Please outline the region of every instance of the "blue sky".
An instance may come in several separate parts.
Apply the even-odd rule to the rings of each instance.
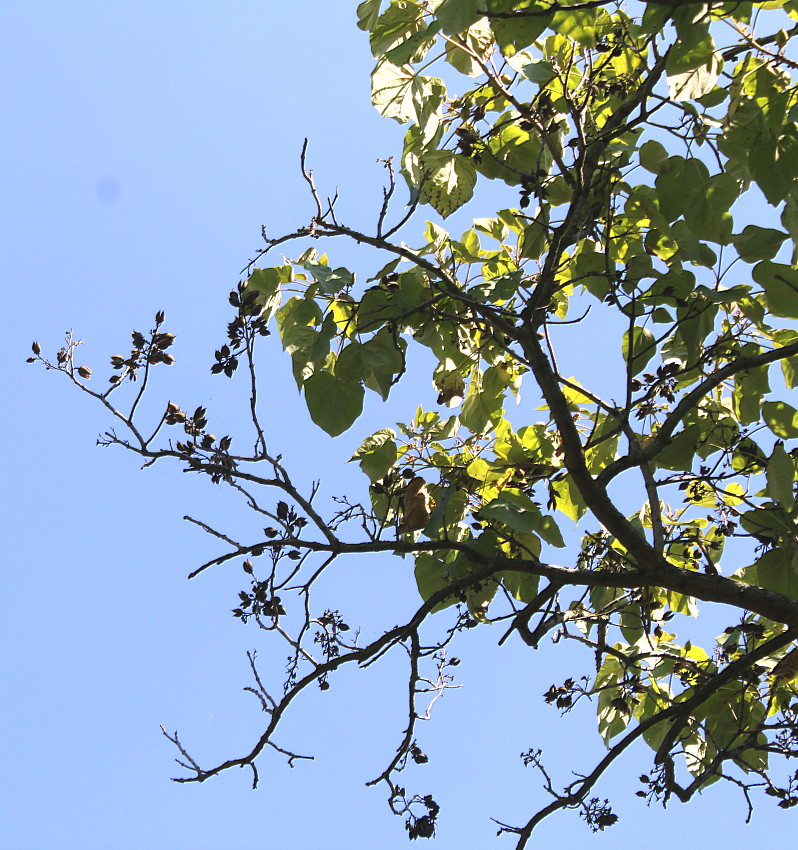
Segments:
[[[340,676],[329,693],[310,693],[287,719],[281,743],[318,758],[291,769],[269,754],[261,764],[262,788],[253,793],[248,772],[229,773],[203,785],[175,785],[174,749],[160,736],[159,723],[175,730],[205,764],[248,750],[262,720],[256,702],[241,689],[250,684],[246,650],[258,649],[265,664],[269,647],[229,615],[244,578],[237,566],[209,572],[189,583],[185,575],[220,550],[211,539],[180,519],[186,512],[225,528],[248,527],[242,504],[223,491],[166,466],[140,471],[135,459],[93,444],[109,419],[62,380],[23,363],[34,338],[52,355],[69,327],[86,343],[84,361],[105,382],[109,355],[126,350],[131,329],[148,330],[156,310],[165,310],[178,362],[153,387],[153,410],[170,397],[187,406],[205,404],[217,434],[244,410],[235,386],[207,371],[228,319],[227,293],[258,246],[261,223],[275,234],[306,223],[311,209],[297,165],[303,138],[310,138],[310,161],[325,193],[341,186],[343,217],[364,226],[380,201],[381,158],[399,153],[402,129],[379,118],[369,105],[370,56],[365,36],[355,28],[354,4],[340,2],[270,3],[41,2],[9,6],[0,35],[5,128],[1,141],[4,395],[4,592],[0,601],[3,642],[0,765],[0,846],[12,850],[120,848],[124,850],[197,850],[233,846],[362,850],[408,846],[402,823],[388,814],[383,791],[363,784],[383,769],[401,735],[404,689],[397,664]],[[560,719],[540,698],[549,685],[568,676],[561,653],[496,650],[498,635],[486,628],[467,634],[459,647],[461,691],[447,693],[418,737],[431,762],[408,777],[407,786],[433,795],[443,808],[436,848],[509,846],[488,818],[520,822],[545,802],[535,775],[521,767],[517,753],[536,745],[551,753],[561,780],[602,752],[591,713]],[[616,768],[600,792],[611,796],[621,820],[609,833],[594,835],[572,815],[554,818],[540,831],[540,844],[577,841],[596,847],[631,848],[658,836],[737,848],[777,835],[786,818],[764,803],[744,831],[741,799],[716,790],[686,807],[650,811],[633,795],[639,764],[632,759]],[[269,444],[305,484],[320,474],[329,494],[363,483],[344,463],[363,436],[435,399],[427,374],[408,379],[386,409],[372,399],[365,422],[335,441],[313,428],[275,342],[263,367]],[[343,564],[322,588],[325,603],[342,609],[350,622],[397,622],[417,603],[407,562],[388,560]],[[373,272],[369,259],[342,244],[329,247],[335,263]]]

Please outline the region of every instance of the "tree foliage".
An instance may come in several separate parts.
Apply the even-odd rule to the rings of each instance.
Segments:
[[[202,782],[234,766],[251,766],[271,746],[284,713],[301,690],[315,683],[325,691],[341,666],[373,664],[396,646],[407,651],[410,713],[396,753],[378,778],[413,839],[433,836],[440,809],[432,796],[407,792],[398,776],[409,763],[425,763],[415,732],[422,705],[451,684],[455,662],[446,651],[462,630],[493,624],[501,637],[535,649],[547,635],[584,647],[584,669],[562,681],[544,681],[545,699],[563,712],[593,704],[607,755],[564,787],[556,786],[537,751],[526,752],[524,762],[538,769],[551,801],[524,823],[499,825],[522,848],[541,819],[562,808],[577,809],[595,830],[611,826],[617,816],[592,793],[608,767],[634,743],[645,763],[639,795],[653,801],[687,800],[720,780],[739,786],[749,809],[757,789],[786,809],[798,804],[798,777],[787,761],[798,753],[798,536],[795,492],[798,412],[786,399],[798,380],[798,108],[790,46],[798,30],[796,0],[706,3],[522,0],[364,0],[356,10],[373,52],[372,101],[379,113],[406,128],[398,172],[410,192],[405,208],[396,210],[397,177],[388,159],[383,201],[367,224],[351,228],[319,192],[303,151],[302,169],[313,207],[308,225],[266,241],[230,298],[234,314],[211,371],[232,377],[240,365],[250,394],[255,450],[241,453],[209,432],[206,411],[169,402],[157,427],[139,425],[137,408],[154,366],[173,362],[162,313],[148,336],[135,332],[130,356],[114,356],[110,387],[95,389],[73,338],[49,361],[35,343],[32,359],[64,374],[105,406],[127,431],[102,437],[152,462],[167,458],[237,490],[268,525],[257,538],[241,544],[204,525],[229,548],[191,574],[239,558],[248,577],[233,616],[287,643],[293,656],[281,694],[273,697],[252,657],[255,692],[268,719],[262,734],[241,756],[202,766],[170,732],[186,773],[177,781]],[[407,371],[408,349],[426,349],[439,405],[366,437],[352,457],[368,481],[368,499],[339,496],[334,511],[318,510],[317,487],[303,493],[268,443],[260,422],[255,348],[272,332],[279,336],[314,424],[335,437],[356,425],[369,392],[385,400]],[[395,553],[413,570],[421,601],[405,622],[360,645],[339,612],[318,608],[312,585],[340,556]],[[340,237],[376,249],[385,259],[357,275],[333,260]],[[456,235],[442,223],[470,201],[472,210],[497,196],[507,200]],[[297,243],[295,258],[268,265],[276,248]],[[706,611],[722,633],[714,641],[695,619]],[[132,404],[115,401],[134,380]],[[412,228],[427,207],[431,220]]]

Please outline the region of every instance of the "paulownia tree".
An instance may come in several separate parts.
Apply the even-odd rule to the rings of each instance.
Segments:
[[[686,800],[720,780],[738,786],[750,813],[756,790],[786,809],[798,804],[798,774],[787,761],[798,753],[798,535],[795,491],[798,411],[784,400],[798,378],[798,238],[798,99],[789,47],[798,29],[798,2],[617,2],[594,0],[364,0],[356,11],[376,59],[371,92],[377,111],[407,127],[398,171],[410,192],[404,208],[389,159],[382,201],[358,228],[340,220],[335,201],[319,192],[303,151],[301,166],[311,204],[308,224],[286,235],[270,236],[229,298],[234,312],[211,372],[244,378],[255,445],[250,452],[210,433],[205,411],[169,401],[159,421],[143,423],[136,411],[156,366],[172,363],[172,339],[159,312],[151,333],[133,333],[131,354],[113,356],[111,382],[97,389],[73,337],[49,360],[34,343],[32,360],[63,374],[106,408],[119,427],[100,438],[153,462],[169,459],[239,493],[266,527],[244,544],[201,522],[226,548],[191,574],[239,559],[247,577],[233,616],[289,648],[292,659],[281,687],[251,658],[253,685],[267,719],[261,736],[222,764],[203,764],[176,734],[163,730],[179,751],[183,782],[203,782],[233,767],[250,766],[256,783],[258,758],[269,746],[296,760],[277,743],[280,721],[304,688],[328,689],[340,667],[376,664],[391,649],[407,654],[408,723],[379,777],[412,838],[433,836],[440,809],[432,797],[405,790],[400,773],[427,760],[416,738],[416,721],[452,680],[455,660],[446,652],[462,630],[493,624],[497,638],[535,649],[547,637],[584,648],[584,669],[562,681],[542,672],[545,700],[564,712],[593,703],[607,754],[562,788],[533,749],[523,759],[539,771],[551,801],[522,824],[499,824],[523,848],[540,820],[560,809],[577,809],[595,830],[617,819],[594,791],[606,770],[635,743],[645,765],[638,795],[652,801]],[[368,436],[353,455],[368,480],[368,495],[338,495],[330,511],[296,485],[260,425],[256,370],[261,344],[276,329],[314,424],[335,437],[358,423],[367,389],[384,399],[405,375],[409,347],[431,352],[438,406]],[[414,572],[421,601],[400,626],[384,623],[379,638],[362,644],[340,614],[315,598],[315,582],[343,556],[368,556],[393,552]],[[354,273],[332,258],[341,238],[379,251],[385,260]],[[440,221],[485,196],[507,200],[456,236]],[[587,325],[601,328],[601,347],[586,343]],[[407,234],[427,206],[433,219]],[[266,260],[289,246],[295,259]]]

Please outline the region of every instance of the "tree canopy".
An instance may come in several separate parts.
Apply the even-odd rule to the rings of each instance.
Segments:
[[[408,722],[378,778],[412,839],[433,837],[441,812],[432,794],[406,788],[402,770],[428,761],[417,738],[417,721],[454,679],[457,660],[450,652],[464,630],[492,626],[500,644],[513,641],[534,650],[547,638],[583,649],[583,666],[566,678],[540,672],[544,700],[560,711],[595,710],[607,755],[560,788],[537,749],[523,753],[524,763],[538,771],[550,801],[522,823],[498,825],[522,849],[543,817],[573,808],[597,831],[617,820],[598,785],[607,769],[634,744],[641,767],[639,797],[668,804],[724,781],[737,786],[749,814],[759,791],[787,810],[798,803],[798,775],[788,761],[798,754],[798,508],[795,495],[798,410],[787,402],[798,373],[798,96],[790,47],[798,28],[798,2],[635,2],[526,0],[364,0],[356,13],[373,51],[372,102],[380,114],[405,126],[402,156],[386,160],[382,203],[357,226],[341,220],[335,198],[320,193],[304,149],[300,163],[310,202],[309,223],[282,236],[263,230],[264,244],[229,298],[234,313],[210,371],[244,382],[251,421],[225,424],[230,437],[211,434],[207,409],[169,400],[157,421],[142,423],[138,406],[158,367],[172,364],[173,338],[159,312],[150,333],[133,332],[130,354],[112,356],[110,381],[99,388],[73,337],[51,358],[35,342],[31,359],[65,375],[106,408],[117,424],[99,442],[125,448],[151,463],[168,459],[237,491],[266,527],[245,543],[195,519],[226,548],[191,574],[239,560],[246,580],[233,615],[292,653],[283,683],[251,658],[254,692],[267,718],[261,736],[227,761],[205,765],[176,733],[163,730],[179,752],[183,782],[203,782],[233,767],[248,766],[258,783],[258,758],[268,746],[295,760],[278,742],[280,721],[305,687],[330,688],[339,668],[377,664],[390,651],[403,648],[407,661]],[[282,365],[260,354],[268,336],[278,336],[314,426],[335,437],[358,425],[368,391],[386,400],[396,384],[429,367],[438,402],[364,437],[352,458],[364,474],[363,493],[341,494],[332,483],[299,488],[260,423],[259,374]],[[381,635],[367,643],[314,593],[316,581],[344,556],[365,557],[392,552],[413,572],[420,599],[403,624],[376,623]],[[357,271],[335,262],[336,245],[343,238],[369,249]],[[444,223],[467,215],[473,223],[454,235]]]

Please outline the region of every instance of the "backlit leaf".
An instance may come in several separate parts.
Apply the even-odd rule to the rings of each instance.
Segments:
[[[654,335],[646,328],[636,326],[630,331],[626,331],[623,336],[622,349],[623,358],[630,364],[630,371],[632,375],[639,374],[656,354],[656,345]]]
[[[339,379],[325,371],[319,371],[307,378],[304,385],[306,401],[312,420],[331,436],[336,436],[347,430],[362,413],[364,390],[361,384]]]

